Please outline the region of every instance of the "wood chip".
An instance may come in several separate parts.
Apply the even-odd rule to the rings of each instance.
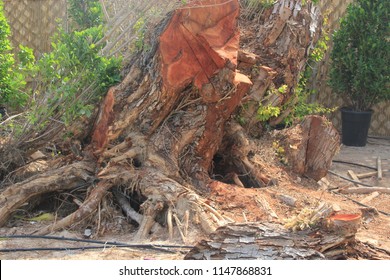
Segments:
[[[267,214],[269,219],[279,219],[278,215],[275,213],[266,200],[266,199],[260,196],[257,196],[255,199],[255,200],[258,204]]]
[[[352,193],[364,194],[371,193],[377,191],[377,192],[390,194],[390,188],[380,187],[351,187],[353,188],[348,188],[340,190],[340,192],[345,194]]]
[[[294,198],[290,196],[282,194],[278,195],[276,195],[276,198],[285,204],[292,207],[296,207],[297,199]]]
[[[374,176],[377,176],[377,171],[372,171],[374,172],[370,172],[364,173],[356,174],[359,179],[362,179]]]
[[[348,170],[348,174],[351,178],[352,179],[357,182],[360,182],[360,180],[356,174],[356,172],[355,174],[352,170]],[[355,186],[358,187],[360,187],[358,186],[360,185],[355,183]]]
[[[377,162],[377,169],[378,175],[377,173],[378,180],[382,180],[382,168],[381,159],[378,155]]]
[[[378,196],[379,196],[380,193],[376,191],[372,193],[361,200],[360,199],[360,203],[365,204]]]
[[[44,159],[48,157],[40,151],[38,149],[37,151],[30,155],[30,158],[34,161],[40,159]]]

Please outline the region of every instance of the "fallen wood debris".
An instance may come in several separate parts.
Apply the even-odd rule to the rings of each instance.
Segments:
[[[268,220],[279,219],[278,215],[275,212],[270,206],[266,199],[260,196],[256,196],[255,199],[255,200],[260,207],[265,211],[268,217]]]
[[[339,187],[339,186],[331,184],[328,179],[325,178],[327,177],[324,177],[320,179],[317,183],[320,187],[320,190],[327,190],[332,191],[330,190],[338,189]]]
[[[380,193],[377,191],[376,191],[372,193],[361,200],[359,201],[364,204],[369,202],[378,196],[379,196]]]
[[[383,175],[382,168],[381,159],[378,155],[377,160],[377,174],[378,180],[382,180]]]
[[[370,177],[377,176],[378,172],[376,171],[372,171],[374,172],[370,172],[364,173],[356,174],[359,179],[362,179]]]
[[[328,170],[329,173],[333,175],[337,176],[345,180],[353,183],[356,184],[368,187],[373,187],[375,186],[358,181],[353,180],[346,177],[335,172],[331,170]]]
[[[276,198],[285,204],[291,207],[296,207],[297,201],[298,200],[290,196],[282,194],[278,194],[277,196],[276,194]]]
[[[355,235],[361,224],[362,214],[334,214],[327,217],[316,227],[307,229],[303,231],[293,232],[278,224],[265,222],[249,223],[233,223],[222,226],[210,235],[209,239],[200,241],[184,258],[188,260],[232,260],[243,259],[247,260],[252,259],[275,260],[296,260],[309,259],[313,260],[326,259],[359,259],[363,258],[368,259],[389,259],[390,252],[379,248],[370,246],[355,239]],[[328,207],[321,207],[322,210]]]
[[[374,208],[372,207],[371,207],[356,200],[346,195],[339,192],[333,191],[331,191],[333,194],[342,196],[343,197],[346,199],[347,199],[365,208]],[[375,209],[378,213],[388,216],[390,216],[390,213],[385,212],[380,210]]]
[[[198,260],[205,259],[209,260],[236,259],[293,260],[306,259],[341,259],[346,257],[349,244],[354,242],[354,234],[348,234],[323,230],[309,230],[297,232],[292,232],[277,224],[265,223],[244,223],[240,224],[229,224],[219,228],[216,232],[211,235],[209,240],[203,240],[194,247],[184,258]]]
[[[348,174],[351,178],[352,179],[357,182],[360,182],[360,180],[357,175],[356,175],[354,171],[350,170],[346,171],[348,172]],[[354,183],[356,187],[359,187],[358,183]]]
[[[390,194],[390,188],[382,187],[350,187],[352,188],[348,188],[340,190],[341,193],[348,194],[354,193],[359,194],[365,194],[374,192],[378,192],[383,193]]]

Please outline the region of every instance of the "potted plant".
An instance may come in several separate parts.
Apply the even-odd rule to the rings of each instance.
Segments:
[[[342,143],[349,146],[366,146],[368,131],[371,122],[372,106],[377,103],[390,99],[390,27],[389,21],[390,11],[390,1],[376,0],[355,0],[348,8],[345,17],[341,19],[339,30],[334,33],[333,40],[334,44],[331,56],[330,85],[335,93],[341,95],[347,106],[341,109],[342,117]]]

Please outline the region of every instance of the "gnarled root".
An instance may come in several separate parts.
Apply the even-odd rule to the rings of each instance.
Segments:
[[[113,186],[111,182],[104,181],[98,183],[96,187],[94,188],[89,196],[80,207],[79,209],[71,214],[52,225],[47,226],[43,228],[36,233],[39,235],[45,235],[57,230],[65,228],[84,219],[94,212],[97,208],[103,197],[109,189]]]
[[[88,185],[94,180],[93,173],[96,167],[94,163],[89,161],[81,161],[53,170],[48,171],[42,174],[38,174],[29,178],[24,181],[14,184],[6,188],[0,195],[0,226],[4,225],[15,210],[32,198],[49,192],[67,190],[71,190],[81,186]]]
[[[217,154],[222,158],[218,162],[214,162],[214,174],[221,175],[224,177],[223,182],[229,183],[233,183],[239,186],[260,188],[275,183],[275,180],[273,180],[261,172],[259,167],[252,163],[248,156],[250,153],[251,147],[247,136],[243,128],[238,123],[232,120],[225,126],[225,135],[221,146]]]
[[[37,175],[20,183],[12,185],[0,194],[0,221],[3,225],[12,213],[24,203],[34,196],[49,192],[73,189],[77,187],[89,188],[89,193],[84,202],[80,203],[76,211],[61,219],[39,230],[37,234],[43,235],[66,228],[85,220],[96,212],[102,200],[111,188],[116,187],[113,192],[119,204],[128,216],[140,225],[134,239],[138,241],[152,237],[151,233],[157,233],[160,239],[164,239],[164,230],[169,234],[166,238],[172,239],[176,237],[186,242],[189,233],[200,232],[211,233],[218,227],[227,223],[223,216],[216,210],[207,204],[189,187],[184,185],[183,180],[171,174],[171,178],[164,174],[169,173],[164,165],[164,158],[143,154],[141,148],[131,146],[127,152],[119,147],[121,155],[114,154],[112,158],[104,163],[104,168],[96,172],[96,161],[82,161]],[[138,212],[131,207],[128,197],[121,195],[115,189],[124,188],[130,195],[139,194],[141,206]],[[137,156],[143,161],[141,167],[137,168],[132,164]]]
[[[123,184],[128,184],[130,181],[138,176],[138,174],[134,172],[130,172],[131,170],[117,166],[115,169],[107,170],[106,175],[100,177],[100,180],[96,186],[92,190],[88,197],[76,211],[52,225],[45,227],[38,232],[38,234],[43,235],[47,234],[54,231],[68,227],[73,224],[81,221],[91,215],[97,209],[99,204],[110,188],[116,185]]]
[[[208,233],[215,231],[216,228],[227,223],[227,222],[218,211],[208,205],[192,190],[182,185],[176,181],[165,176],[158,171],[151,168],[148,171],[139,182],[139,191],[148,198],[142,205],[143,219],[135,238],[136,240],[147,239],[157,216],[162,216],[166,218],[162,222],[167,228],[169,239],[173,238],[176,230],[183,242],[185,242],[189,232],[189,228],[194,229],[198,224],[202,231]]]

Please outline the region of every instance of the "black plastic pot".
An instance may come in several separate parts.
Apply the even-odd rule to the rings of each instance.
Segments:
[[[342,124],[342,143],[347,146],[353,146],[362,147],[366,145],[367,141],[368,131],[370,126],[371,120],[372,111],[357,112],[347,108],[341,108]]]

